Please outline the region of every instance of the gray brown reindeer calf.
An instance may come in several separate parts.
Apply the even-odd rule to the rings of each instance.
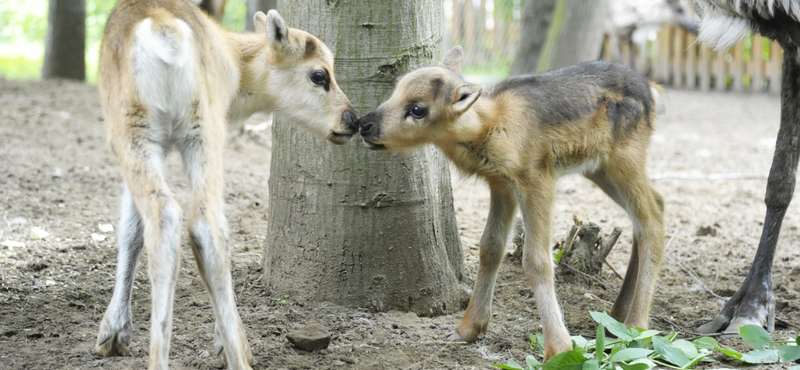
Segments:
[[[628,270],[620,293],[613,307],[612,316],[632,327],[647,327],[650,304],[664,249],[663,204],[661,196],[652,189],[645,170],[646,152],[656,116],[665,109],[658,88],[622,65],[605,62],[590,62],[541,74],[513,78],[503,81],[485,94],[480,87],[466,82],[460,75],[462,51],[458,46],[447,53],[441,65],[424,66],[400,78],[391,98],[360,120],[360,131],[365,145],[372,149],[402,150],[428,143],[436,144],[463,172],[486,179],[491,192],[489,217],[480,243],[480,261],[473,294],[463,318],[448,339],[473,342],[489,323],[494,285],[516,209],[520,206],[526,235],[523,256],[523,269],[533,289],[542,321],[546,359],[573,347],[555,294],[553,264],[550,250],[551,214],[557,179],[568,173],[581,173],[596,184],[629,213],[634,225],[634,241]]]

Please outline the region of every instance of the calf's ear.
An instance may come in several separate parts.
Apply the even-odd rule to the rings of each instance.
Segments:
[[[450,100],[453,102],[453,109],[456,114],[461,114],[468,110],[480,96],[483,90],[479,86],[472,84],[465,84],[454,89]]]
[[[461,73],[463,57],[463,50],[461,46],[456,46],[446,52],[441,63],[445,67],[454,71],[460,74]]]
[[[262,12],[257,12],[254,16],[254,25],[257,33],[266,33],[270,45],[281,48],[289,44],[288,28],[285,22],[278,12],[273,9],[269,11],[266,15]]]

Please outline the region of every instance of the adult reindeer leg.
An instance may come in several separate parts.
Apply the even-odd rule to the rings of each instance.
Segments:
[[[700,333],[711,333],[723,330],[728,333],[737,333],[738,327],[749,324],[765,325],[769,331],[774,331],[775,309],[775,299],[772,286],[772,265],[782,222],[794,192],[800,147],[800,65],[798,65],[798,47],[789,42],[782,43],[784,51],[782,88],[781,122],[771,169],[769,175],[765,198],[767,210],[760,241],[752,266],[742,285],[714,319],[698,328]]]

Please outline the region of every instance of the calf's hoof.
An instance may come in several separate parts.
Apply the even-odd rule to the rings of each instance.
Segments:
[[[130,354],[129,348],[131,337],[131,331],[124,328],[114,331],[105,331],[101,329],[96,346],[94,347],[93,352],[96,355],[104,357],[117,356],[126,356]]]

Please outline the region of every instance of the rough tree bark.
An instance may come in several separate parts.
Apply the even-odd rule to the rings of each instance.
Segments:
[[[245,21],[245,31],[254,31],[253,15],[258,11],[266,13],[271,9],[277,9],[277,0],[247,0],[247,13]]]
[[[304,129],[279,118],[273,127],[273,150],[269,183],[270,195],[268,231],[264,265],[266,278],[272,289],[284,294],[299,295],[310,299],[378,310],[400,309],[426,315],[435,315],[460,309],[466,297],[463,281],[463,261],[454,212],[448,167],[441,153],[431,146],[406,153],[372,152],[361,145],[359,136],[345,146],[335,146],[313,136]],[[366,113],[389,96],[397,78],[414,66],[440,60],[442,53],[442,5],[436,0],[378,2],[304,0],[279,3],[278,9],[290,26],[304,29],[317,36],[333,50],[336,61],[335,79],[361,113]]]
[[[48,25],[45,43],[45,53],[42,71],[42,78],[63,78],[79,80],[85,80],[85,23],[86,13],[85,0],[49,0],[48,19]]]
[[[608,15],[609,7],[609,0],[528,0],[523,11],[522,29],[519,47],[512,65],[511,74],[516,75],[541,72],[599,58],[602,44],[604,24]]]

